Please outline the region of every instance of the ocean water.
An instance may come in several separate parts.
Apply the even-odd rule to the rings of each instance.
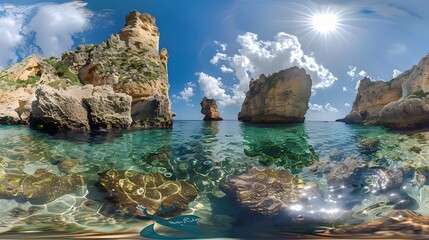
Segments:
[[[165,236],[209,238],[260,238],[269,237],[312,238],[336,236],[366,236],[366,230],[352,234],[347,232],[335,233],[331,230],[350,227],[384,217],[394,210],[410,210],[429,217],[429,194],[424,194],[429,187],[426,178],[429,156],[426,132],[393,132],[381,127],[370,127],[331,122],[309,122],[291,125],[258,125],[246,124],[236,121],[209,122],[197,121],[175,121],[173,130],[122,131],[98,132],[87,134],[67,133],[53,134],[43,133],[21,126],[0,126],[0,174],[15,173],[33,174],[37,169],[45,169],[58,175],[64,175],[57,163],[66,160],[77,160],[68,172],[80,174],[85,180],[85,186],[74,192],[60,197],[46,204],[39,205],[13,199],[0,199],[0,238],[34,239],[63,238],[82,238],[86,239],[104,237],[123,239],[143,239],[139,234],[143,228],[153,225],[153,232]],[[181,215],[191,215],[200,219],[194,227],[199,233],[187,229],[174,229],[160,223],[160,219],[138,218],[117,213],[96,186],[98,174],[112,168],[118,170],[132,170],[144,173],[161,173],[168,179],[186,181],[195,185],[198,191],[198,196]],[[231,177],[245,173],[253,166],[287,170],[303,181],[316,183],[321,192],[316,204],[308,208],[296,207],[290,211],[272,217],[250,214],[241,208],[218,187]],[[331,168],[351,155],[368,164],[368,170],[358,176],[353,187],[333,188],[326,182]],[[402,172],[400,183],[384,192],[377,188],[380,182],[382,187],[395,179],[385,179],[379,170],[398,170]],[[424,238],[416,231],[405,234]],[[367,142],[377,142],[372,145]]]

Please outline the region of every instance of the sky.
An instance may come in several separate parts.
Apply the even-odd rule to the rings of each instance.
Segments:
[[[178,120],[200,120],[203,116],[200,112],[200,101],[205,96],[216,99],[223,119],[236,120],[251,79],[257,79],[262,72],[267,75],[294,66],[303,67],[314,81],[306,120],[334,120],[345,116],[351,110],[359,80],[366,76],[374,80],[387,81],[410,68],[429,52],[429,1],[421,0],[230,0],[109,0],[67,1],[55,0],[47,2],[28,0],[0,1],[0,69],[21,60],[30,54],[37,53],[47,57],[53,56],[60,57],[63,51],[74,49],[81,43],[100,43],[108,38],[110,34],[118,33],[125,23],[125,16],[133,9],[153,15],[160,32],[160,47],[168,48],[169,56],[168,68],[172,108]]]

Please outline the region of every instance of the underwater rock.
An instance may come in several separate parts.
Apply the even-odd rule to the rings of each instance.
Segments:
[[[280,142],[276,142],[272,139],[264,139],[262,138],[253,140],[253,141],[248,143],[249,149],[244,149],[244,153],[249,157],[260,157],[259,162],[263,164],[268,166],[273,165],[278,166],[282,166],[288,169],[297,170],[310,165],[314,162],[318,160],[318,157],[312,146],[307,143],[304,138],[291,138],[286,137]]]
[[[429,218],[421,215],[413,211],[409,210],[394,210],[386,216],[379,218],[357,225],[341,229],[337,229],[332,232],[337,233],[342,233],[355,234],[366,233],[383,234],[386,236],[392,237],[397,234],[401,233],[406,234],[410,233],[426,235],[429,234]]]
[[[66,159],[61,161],[56,164],[61,172],[67,173],[71,173],[75,167],[80,165],[80,161],[75,159]]]
[[[367,167],[367,163],[363,161],[359,160],[356,157],[350,156],[338,163],[332,168],[330,172],[327,176],[327,181],[329,185],[342,185],[350,181],[350,178],[354,175],[357,170],[357,169]]]
[[[205,97],[204,97],[201,102],[200,104],[201,106],[201,113],[205,115],[204,120],[205,121],[219,121],[223,120],[220,116],[216,102],[216,100],[214,99],[209,99]]]
[[[377,194],[384,193],[392,189],[397,189],[401,186],[404,181],[404,175],[401,169],[369,168],[360,168],[350,177],[349,182],[353,185],[358,187],[362,187],[366,188],[369,192],[373,194]]]
[[[82,177],[77,174],[72,174],[62,177],[58,176],[43,169],[38,169],[34,174],[30,175],[26,174],[4,173],[0,173],[0,198],[9,199],[14,199],[17,201],[28,201],[32,204],[46,204],[66,194],[72,193],[81,187],[84,183]]]
[[[173,213],[175,211],[186,210],[188,207],[188,203],[195,199],[197,195],[197,189],[192,185],[183,181],[169,181],[162,175],[158,173],[152,174],[146,174],[128,170],[129,171],[117,171],[112,169],[100,174],[99,183],[110,195],[119,206],[119,208],[130,214],[141,214],[139,210],[136,208],[139,204],[145,207],[150,214],[162,214],[164,209],[172,209]]]
[[[368,154],[376,152],[380,142],[378,139],[366,138],[367,139],[363,139],[357,144],[357,148],[362,152]]]
[[[305,116],[308,109],[308,104],[311,93],[312,82],[310,75],[306,74],[305,70],[297,67],[293,67],[273,74],[267,77],[263,74],[256,80],[250,82],[249,90],[247,93],[240,112],[237,119],[244,122],[259,123],[299,123],[304,122]]]
[[[321,194],[320,190],[317,184],[312,182],[306,183],[299,179],[295,178],[292,174],[285,170],[274,170],[266,168],[260,169],[254,167],[246,173],[235,177],[220,186],[223,192],[232,198],[242,207],[249,210],[250,212],[264,215],[273,216],[278,214],[283,210],[287,210],[294,206],[304,207],[310,204],[314,200],[320,198]]]

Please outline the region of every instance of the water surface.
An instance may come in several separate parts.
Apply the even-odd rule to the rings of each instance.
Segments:
[[[192,214],[202,219],[196,227],[204,233],[198,237],[243,238],[250,237],[324,237],[330,229],[351,226],[382,217],[396,209],[411,209],[423,215],[429,215],[426,199],[421,190],[427,188],[425,180],[416,183],[416,168],[423,177],[426,172],[423,167],[428,166],[429,156],[425,133],[390,132],[381,127],[369,127],[330,122],[309,122],[287,126],[275,125],[254,125],[231,121],[214,122],[192,121],[175,121],[173,130],[120,131],[79,134],[68,133],[54,134],[42,133],[25,127],[13,126],[0,126],[0,169],[2,173],[21,173],[32,174],[38,169],[45,169],[59,175],[66,175],[58,167],[58,162],[65,160],[75,160],[79,162],[67,171],[82,175],[85,180],[85,186],[71,194],[67,194],[47,204],[37,205],[11,199],[0,199],[0,237],[15,238],[36,238],[85,236],[85,238],[108,236],[115,238],[140,238],[138,234],[145,227],[154,223],[152,219],[136,218],[120,214],[116,215],[110,204],[96,186],[98,174],[112,168],[119,170],[132,170],[145,173],[162,173],[167,179],[188,181],[198,188],[198,196],[182,214]],[[263,217],[246,213],[220,190],[219,185],[231,177],[244,173],[253,166],[287,170],[304,181],[317,183],[322,193],[319,204],[310,209],[297,209],[282,216]],[[354,156],[368,164],[373,169],[362,176],[363,181],[379,177],[377,169],[399,169],[405,173],[400,185],[386,192],[374,192],[373,185],[364,183],[352,189],[342,190],[334,189],[327,184],[327,172],[311,170],[315,163],[324,162],[333,166],[349,156]],[[175,231],[156,223],[155,231],[159,234],[181,236]],[[361,142],[368,139],[375,139],[379,141],[375,149],[364,149]],[[398,194],[399,198],[392,201],[391,194]]]

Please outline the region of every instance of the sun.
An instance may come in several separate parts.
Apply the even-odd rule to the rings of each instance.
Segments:
[[[327,13],[315,13],[315,14],[311,16],[311,25],[313,29],[314,30],[320,34],[325,35],[325,36],[331,33],[335,33],[338,30],[339,26],[339,17],[337,14],[333,13],[325,12]]]

